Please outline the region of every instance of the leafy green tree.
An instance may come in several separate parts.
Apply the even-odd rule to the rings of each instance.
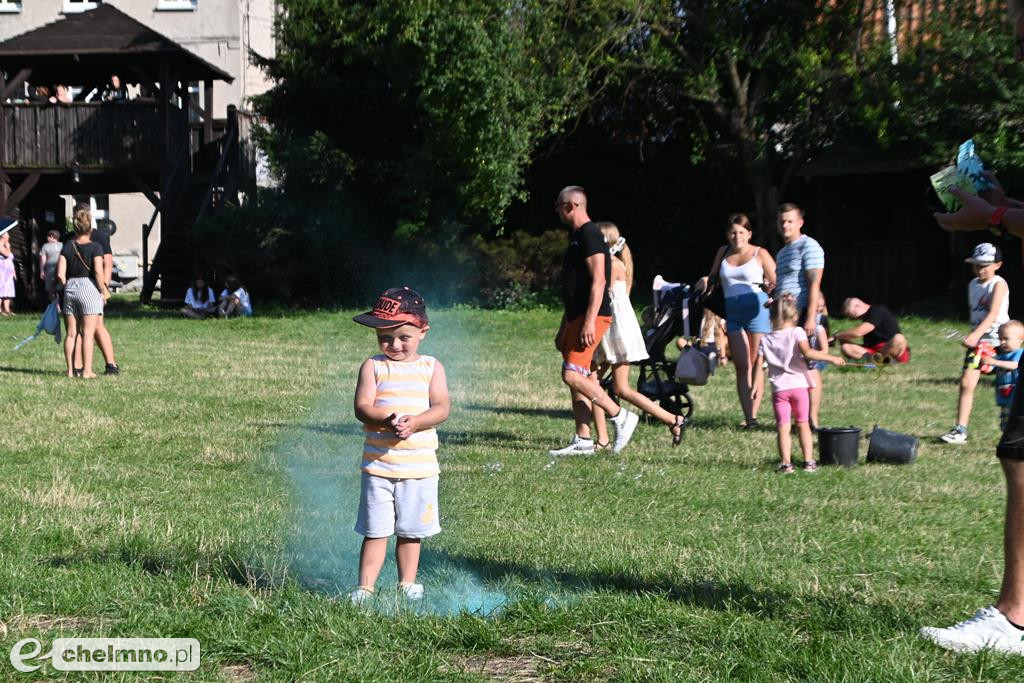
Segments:
[[[256,109],[270,122],[261,139],[286,192],[298,197],[341,191],[351,200],[368,202],[384,231],[408,238],[427,230],[457,235],[465,221],[484,229],[500,225],[503,212],[513,199],[522,196],[522,175],[539,142],[579,115],[604,49],[626,30],[616,28],[618,15],[601,9],[539,0],[283,0],[277,25],[278,55],[261,63],[277,86],[256,100]]]
[[[866,87],[863,81],[885,69],[888,46],[863,40],[864,2],[857,0],[663,0],[649,4],[641,15],[642,31],[632,49],[623,52],[619,83],[644,117],[644,133],[650,141],[689,138],[693,163],[715,157],[735,163],[742,186],[754,200],[761,224],[770,220],[793,175],[812,155],[832,146],[868,115],[864,99],[876,86]]]

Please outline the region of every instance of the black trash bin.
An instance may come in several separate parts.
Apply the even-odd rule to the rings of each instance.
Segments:
[[[848,467],[857,466],[859,458],[859,449],[860,429],[852,426],[839,428],[819,428],[818,437],[820,460],[823,464],[834,464]]]
[[[876,462],[888,464],[907,464],[912,463],[916,460],[919,443],[917,437],[887,430],[880,428],[876,425],[870,434],[868,449],[866,458],[867,462]]]

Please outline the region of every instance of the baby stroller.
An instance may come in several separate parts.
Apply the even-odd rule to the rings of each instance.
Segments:
[[[689,309],[691,301],[689,285],[667,282],[658,275],[653,282],[654,304],[644,315],[643,328],[648,359],[633,363],[640,368],[636,387],[637,391],[658,404],[667,411],[691,419],[695,405],[686,385],[675,380],[676,361],[666,359],[666,347],[678,336],[689,336]],[[601,384],[614,399],[611,377],[603,378]]]

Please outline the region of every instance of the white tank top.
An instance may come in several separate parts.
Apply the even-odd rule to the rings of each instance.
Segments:
[[[731,266],[724,257],[721,262],[719,277],[723,287],[723,296],[727,298],[761,291],[760,286],[764,278],[764,268],[758,256],[760,249],[759,247],[754,250],[754,255],[746,262],[739,266]]]
[[[995,286],[999,282],[1006,282],[1001,276],[995,275],[984,284],[974,277],[969,284],[968,297],[971,324],[974,328],[986,317],[989,312]],[[1002,300],[995,320],[989,330],[984,333],[983,338],[990,341],[998,338],[998,328],[1010,319],[1008,314],[1009,298],[1008,294]]]

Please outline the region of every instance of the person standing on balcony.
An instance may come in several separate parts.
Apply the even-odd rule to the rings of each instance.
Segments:
[[[117,74],[111,74],[109,82],[102,93],[102,101],[114,103],[124,102],[128,100],[127,89]]]

